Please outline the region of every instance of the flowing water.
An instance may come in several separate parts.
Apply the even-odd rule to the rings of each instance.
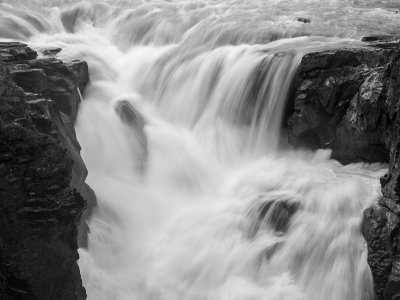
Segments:
[[[2,40],[22,40],[38,51],[50,47],[62,47],[59,58],[80,58],[89,62],[91,81],[84,94],[76,125],[77,134],[89,172],[87,181],[97,194],[98,204],[89,222],[89,249],[80,249],[80,268],[89,299],[188,300],[301,300],[373,300],[373,282],[366,258],[366,246],[360,233],[361,212],[380,196],[378,179],[384,172],[384,166],[360,164],[343,166],[329,158],[329,150],[310,153],[290,150],[281,134],[282,117],[297,66],[305,53],[326,48],[359,45],[359,38],[366,34],[394,34],[400,26],[399,1],[317,0],[277,0],[123,1],[31,0],[0,0],[0,36]],[[297,22],[298,17],[311,18],[311,23]]]

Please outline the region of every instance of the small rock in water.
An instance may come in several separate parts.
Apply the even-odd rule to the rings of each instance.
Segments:
[[[249,237],[251,238],[255,236],[260,229],[263,223],[277,233],[283,233],[287,230],[289,225],[290,219],[294,213],[296,213],[299,208],[299,202],[293,199],[270,199],[263,201],[259,203],[251,209],[250,214],[251,222],[249,228]]]
[[[136,149],[140,152],[137,153],[138,159],[141,163],[139,167],[142,171],[144,171],[147,159],[148,151],[147,138],[144,131],[145,121],[143,117],[133,106],[128,100],[119,100],[115,106],[115,110],[118,115],[123,123],[133,130],[132,131],[136,137],[137,141],[140,143],[141,149]]]
[[[143,118],[139,112],[134,108],[132,104],[128,103],[130,102],[126,100],[121,100],[116,104],[115,109],[117,113],[120,117],[123,122],[128,125],[140,130],[144,128],[145,122]]]
[[[362,42],[384,42],[395,41],[396,39],[396,37],[391,35],[372,35],[370,36],[366,36],[361,39]]]
[[[311,23],[311,19],[310,18],[302,17],[296,17],[295,20],[296,21],[304,23]]]
[[[54,56],[60,52],[61,52],[62,49],[60,48],[50,48],[43,50],[42,53],[43,54],[47,56]]]

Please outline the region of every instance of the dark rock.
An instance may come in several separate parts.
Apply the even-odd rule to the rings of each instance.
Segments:
[[[294,105],[294,112],[288,120],[288,128],[289,142],[296,147],[305,147],[313,149],[324,148],[333,148],[332,157],[344,163],[360,161],[374,162],[381,161],[388,161],[389,155],[381,132],[385,129],[381,118],[384,108],[385,87],[387,80],[387,66],[395,50],[366,47],[351,49],[343,49],[319,52],[306,55],[301,63],[297,80],[297,90],[293,101]]]
[[[368,244],[368,262],[374,275],[375,289],[377,295],[379,299],[395,299],[400,290],[400,276],[398,267],[400,264],[400,248],[398,247],[400,240],[400,218],[389,210],[379,204],[375,204],[366,210],[364,213],[362,228],[362,232]]]
[[[128,125],[139,130],[143,130],[145,123],[144,119],[141,115],[133,106],[129,101],[125,100],[119,100],[115,106],[115,109],[117,113],[120,117],[123,122]]]
[[[44,50],[43,49],[42,54],[43,54],[47,56],[54,56],[63,50],[60,48],[49,48]]]
[[[88,64],[84,61],[74,60],[65,64],[68,66],[68,70],[72,72],[74,76],[74,80],[77,80],[79,88],[82,92],[85,89],[86,85],[89,81]]]
[[[13,71],[11,73],[13,77],[14,82],[19,86],[23,88],[25,92],[40,93],[44,92],[48,89],[46,75],[42,69],[29,69],[25,70],[21,70]]]
[[[79,247],[83,248],[87,248],[88,246],[88,236],[89,228],[87,222],[90,218],[92,214],[94,209],[97,205],[97,201],[96,196],[94,192],[90,187],[90,186],[85,183],[84,183],[79,192],[86,201],[86,210],[84,211],[83,212],[81,220],[82,220],[79,225],[78,230],[78,243]]]
[[[37,58],[37,52],[28,47],[24,44],[16,42],[0,42],[0,59],[4,61],[5,62],[14,62],[30,60]]]
[[[311,19],[310,18],[302,17],[296,17],[295,20],[296,21],[304,23],[311,23]]]
[[[135,139],[134,140],[139,142],[139,147],[135,147],[136,153],[136,159],[139,163],[139,170],[144,171],[146,166],[148,154],[148,148],[147,137],[144,131],[145,121],[143,117],[133,106],[128,100],[121,100],[116,103],[115,108],[116,112],[119,116],[122,122],[128,126],[130,130],[134,135]]]
[[[399,43],[385,38],[383,42],[377,42],[383,38],[363,39],[372,43],[368,46],[311,53],[305,56],[300,65],[293,104],[293,113],[288,119],[288,132],[289,142],[295,146],[304,146],[312,149],[323,148],[332,148],[332,157],[343,163],[360,162],[389,162],[389,170],[380,180],[383,196],[373,205],[364,212],[362,231],[368,246],[368,260],[374,279],[376,295],[379,300],[399,299],[400,295],[400,177],[400,56]]]
[[[249,238],[253,238],[255,236],[262,226],[274,231],[278,233],[284,233],[288,228],[291,216],[299,209],[299,204],[296,200],[279,197],[273,198],[265,198],[264,195],[260,195],[259,199],[254,206],[250,209],[248,213],[250,222],[249,222],[247,231]]]
[[[6,62],[0,60],[0,292],[0,299],[85,299],[86,295],[82,283],[78,266],[76,262],[78,258],[77,245],[78,226],[86,204],[82,195],[87,186],[84,182],[87,174],[86,168],[79,154],[80,147],[73,131],[72,120],[75,116],[77,109],[68,111],[73,114],[64,118],[51,97],[53,90],[65,84],[66,93],[71,93],[81,85],[83,89],[88,77],[79,78],[84,72],[85,64],[74,62],[71,66],[60,61],[44,60],[35,60],[37,54],[25,45],[18,43],[0,43],[0,58],[7,57]]]
[[[74,121],[76,117],[79,104],[82,97],[81,93],[85,88],[89,80],[87,63],[80,61],[73,61],[66,63],[54,58],[43,58],[39,59],[33,59],[25,61],[21,64],[14,64],[9,67],[15,83],[23,89],[25,93],[34,93],[45,98],[51,98],[55,103],[58,110],[68,115]],[[18,46],[19,52],[27,52],[26,58],[36,58],[36,51],[35,55],[31,55],[26,46],[22,47],[19,43]],[[13,48],[7,47],[3,45],[7,51],[7,55],[11,55]],[[15,57],[7,60],[13,62],[20,61]],[[0,44],[0,58],[2,53],[1,42]]]
[[[397,37],[390,35],[373,35],[369,36],[366,36],[361,39],[361,41],[366,42],[387,42],[394,41],[398,38]]]
[[[81,94],[89,80],[88,73],[88,67],[86,62],[74,61],[64,64],[60,60],[53,58],[47,58],[43,59],[39,59],[28,61],[30,67],[36,69],[38,68],[43,70],[46,74],[48,89],[41,91],[41,95],[51,98],[55,103],[59,111],[69,115],[74,121],[76,117],[79,104],[81,100]]]

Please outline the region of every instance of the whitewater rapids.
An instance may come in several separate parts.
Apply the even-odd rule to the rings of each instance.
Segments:
[[[373,278],[367,263],[367,248],[360,232],[362,211],[380,196],[379,177],[385,173],[385,166],[360,164],[344,166],[329,159],[330,151],[322,150],[312,153],[290,150],[281,131],[282,119],[296,70],[304,53],[328,48],[358,45],[358,38],[367,33],[393,33],[400,24],[397,1],[378,1],[382,7],[345,0],[268,1],[106,1],[102,2],[69,0],[0,1],[0,40],[20,40],[39,51],[51,46],[63,48],[57,58],[78,58],[88,61],[91,81],[85,92],[76,124],[77,135],[89,173],[87,181],[96,193],[98,204],[88,223],[90,229],[88,249],[80,249],[79,265],[89,300],[373,300]],[[124,118],[135,115],[134,126],[127,124],[121,116],[121,103],[134,110]],[[309,25],[294,19],[305,16],[313,19]]]

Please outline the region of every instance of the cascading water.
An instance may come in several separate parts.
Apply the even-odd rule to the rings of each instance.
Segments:
[[[37,0],[29,2],[17,0],[0,2],[0,38],[26,41],[37,50],[50,46],[62,47],[60,58],[82,58],[89,62],[91,82],[85,93],[76,126],[84,160],[89,170],[88,184],[96,191],[98,204],[89,222],[89,249],[81,249],[79,264],[89,299],[200,300],[288,299],[373,300],[372,278],[366,260],[366,247],[360,233],[360,222],[362,210],[379,196],[378,178],[384,173],[383,166],[359,164],[344,166],[329,159],[329,151],[310,153],[287,150],[279,137],[282,116],[296,69],[303,55],[312,50],[343,45],[350,47],[359,43],[352,39],[376,29],[375,25],[391,16],[382,31],[390,34],[400,23],[395,13],[398,1],[384,1],[383,8],[347,0],[315,1],[254,0],[244,1],[109,1],[101,3],[66,0],[51,1]],[[312,24],[303,24],[292,20],[305,15],[313,18]],[[373,12],[375,23],[368,18]]]

